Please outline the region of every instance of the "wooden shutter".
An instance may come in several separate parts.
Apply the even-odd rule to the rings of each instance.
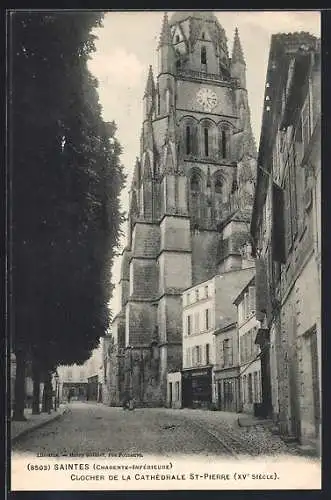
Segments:
[[[255,313],[255,286],[249,286],[248,291],[249,310],[249,313]]]
[[[220,341],[219,350],[219,363],[220,367],[224,367],[224,356],[223,341]]]
[[[284,188],[284,214],[285,232],[286,252],[288,256],[292,245],[292,232],[291,209],[290,186],[289,170],[288,167],[286,173],[284,183],[285,181]]]
[[[273,260],[277,262],[284,263],[286,259],[285,258],[285,241],[284,200],[284,191],[281,187],[274,183],[273,182],[272,211],[272,256]]]
[[[289,176],[291,195],[291,210],[292,232],[292,239],[296,236],[298,228],[297,200],[296,179],[296,161],[294,143],[292,143],[289,152],[289,168],[290,178]]]

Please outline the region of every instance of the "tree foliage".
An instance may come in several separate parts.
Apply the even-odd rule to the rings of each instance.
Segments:
[[[11,266],[13,327],[12,334],[14,349],[31,351],[45,370],[61,364],[81,363],[87,359],[108,327],[109,319],[108,304],[112,294],[111,269],[115,249],[119,239],[120,224],[122,220],[119,196],[125,180],[119,159],[121,148],[115,136],[117,126],[103,121],[97,91],[97,81],[87,69],[88,59],[95,50],[93,28],[102,26],[102,14],[93,12],[59,12],[55,13],[15,12],[11,18],[10,112],[11,194]]]

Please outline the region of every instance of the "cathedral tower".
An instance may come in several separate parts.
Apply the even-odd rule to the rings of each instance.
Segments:
[[[143,97],[144,106],[140,156],[136,161],[130,195],[128,247],[123,252],[121,277],[122,311],[114,322],[114,329],[119,322],[126,332],[122,339],[124,354],[124,374],[122,390],[131,390],[138,405],[162,405],[165,401],[167,371],[181,369],[181,335],[182,329],[181,294],[184,289],[211,278],[217,273],[240,269],[242,265],[241,247],[247,242],[256,166],[256,152],[251,127],[246,86],[246,66],[237,28],[234,35],[232,57],[229,56],[226,35],[216,16],[211,12],[175,12],[170,19],[164,15],[158,47],[159,63],[155,81],[151,66],[149,69],[145,93]]]

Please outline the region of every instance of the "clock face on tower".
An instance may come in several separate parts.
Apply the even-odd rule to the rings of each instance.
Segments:
[[[213,108],[217,105],[218,101],[217,96],[215,92],[208,88],[201,88],[197,93],[196,98],[197,102],[202,106],[205,111],[211,112]]]

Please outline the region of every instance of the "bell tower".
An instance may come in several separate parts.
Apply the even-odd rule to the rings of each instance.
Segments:
[[[158,64],[155,81],[152,66],[148,70],[146,88],[143,98],[144,106],[140,154],[136,161],[130,195],[129,229],[128,244],[123,256],[122,273],[124,287],[121,317],[125,319],[125,343],[124,386],[132,392],[138,405],[163,405],[166,397],[166,376],[168,371],[181,369],[182,306],[181,294],[184,289],[210,278],[217,274],[242,268],[242,247],[248,239],[250,211],[252,207],[256,154],[251,128],[246,86],[246,67],[238,31],[235,31],[232,58],[229,57],[226,34],[214,12],[178,11],[169,18],[164,14],[158,46]]]

